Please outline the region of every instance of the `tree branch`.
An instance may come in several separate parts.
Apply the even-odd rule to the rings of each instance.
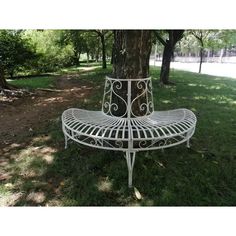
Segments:
[[[154,32],[155,36],[160,43],[164,46],[166,46],[167,43],[166,42],[155,30]]]

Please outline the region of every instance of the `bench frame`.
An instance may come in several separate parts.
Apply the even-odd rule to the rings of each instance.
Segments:
[[[127,162],[128,172],[128,186],[132,188],[132,179],[135,160],[136,152],[159,149],[170,147],[186,142],[188,147],[190,147],[190,139],[194,133],[197,119],[195,115],[190,110],[184,109],[177,109],[173,110],[156,112],[154,109],[151,78],[137,79],[118,79],[106,77],[102,107],[102,111],[90,111],[74,108],[69,109],[63,112],[62,117],[62,128],[65,138],[65,148],[67,148],[68,141],[72,140],[78,143],[92,147],[109,150],[125,151],[125,157]]]

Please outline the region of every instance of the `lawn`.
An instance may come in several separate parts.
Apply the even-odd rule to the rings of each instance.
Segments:
[[[236,205],[236,80],[175,70],[171,72],[170,79],[175,82],[175,86],[160,87],[158,81],[160,69],[152,67],[151,72],[153,79],[153,87],[155,110],[163,110],[179,108],[189,108],[196,114],[198,121],[195,134],[191,140],[191,148],[187,149],[184,144],[169,149],[138,153],[134,168],[133,181],[135,188],[142,195],[140,200],[134,190],[127,187],[127,168],[123,153],[94,149],[71,143],[68,149],[63,149],[64,139],[61,129],[61,122],[58,116],[48,121],[43,127],[38,129],[32,136],[31,142],[24,147],[15,145],[8,154],[9,162],[4,168],[6,172],[11,173],[11,179],[0,181],[0,205],[82,206],[121,206],[125,205],[160,206],[229,206]],[[104,76],[111,72],[110,66],[106,71],[99,68],[89,71],[84,71],[77,79],[91,84],[98,89],[93,89],[90,97],[77,102],[78,106],[88,109],[100,109],[103,90]],[[20,82],[22,86],[28,87],[32,80],[36,82],[36,79],[27,79]],[[46,87],[53,83],[53,76],[48,84],[45,78]]]
[[[37,77],[38,76],[30,78],[25,78],[14,80],[9,80],[8,82],[11,84],[21,88],[29,89],[46,88],[53,88],[54,86],[54,77],[52,76],[41,76]]]

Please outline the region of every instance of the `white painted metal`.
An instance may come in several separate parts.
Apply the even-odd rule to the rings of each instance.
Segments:
[[[91,111],[75,108],[68,109],[62,113],[62,129],[65,136],[65,149],[67,146],[68,139],[88,146],[102,149],[122,151],[126,153],[125,157],[127,162],[128,170],[128,182],[130,188],[132,185],[132,176],[135,159],[135,155],[137,151],[142,151],[160,149],[174,146],[186,142],[189,148],[189,141],[194,133],[197,119],[193,112],[187,109],[179,109],[164,111],[154,111],[151,78],[139,79],[117,79],[106,77],[102,107],[102,111]],[[135,86],[137,96],[133,96],[132,92]],[[139,112],[136,111],[137,105],[139,108]]]

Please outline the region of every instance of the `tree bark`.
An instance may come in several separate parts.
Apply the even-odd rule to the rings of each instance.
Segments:
[[[171,59],[173,55],[175,46],[178,41],[180,41],[183,36],[184,30],[168,30],[169,38],[168,40],[164,40],[161,36],[156,33],[156,36],[159,42],[161,42],[164,46],[164,48],[162,62],[160,77],[160,83],[165,84],[174,84],[170,82],[169,81],[169,75]]]
[[[103,65],[102,63],[102,68],[105,69],[107,68],[106,61],[106,50],[105,39],[105,35],[101,33],[100,35],[102,47],[102,59]]]
[[[160,76],[160,83],[165,84],[169,84],[169,75],[171,59],[173,53],[173,49],[169,43],[167,43],[164,48],[162,62]]]
[[[149,61],[151,50],[152,45],[151,38],[151,31],[145,30],[114,30],[114,44],[113,67],[113,73],[112,77],[120,79],[134,79],[145,78],[149,77]],[[146,112],[142,110],[140,106],[145,101],[145,97],[141,97],[133,104],[132,109],[136,116],[141,116]],[[125,100],[127,100],[127,95],[128,91],[127,86],[127,82],[122,82],[122,89],[117,89],[114,85],[114,92],[120,96]],[[115,113],[115,115],[119,116],[125,112],[126,107],[124,107],[124,104],[120,103],[120,99],[116,100],[116,95],[113,102],[117,104],[119,108]],[[137,95],[141,92],[135,84],[137,82],[133,82],[132,85],[131,96],[131,100],[137,97]]]
[[[199,68],[199,72],[197,73],[201,73],[203,59],[203,55],[204,47],[203,42],[204,41],[200,40],[201,47],[200,48],[200,59]]]
[[[80,53],[76,50],[74,50],[74,63],[76,66],[80,66]]]
[[[151,31],[145,30],[116,30],[114,33],[114,39],[115,43],[114,47],[113,70],[113,75],[115,78],[130,79],[145,78],[149,76],[149,61],[151,50],[152,43],[151,40]]]
[[[4,69],[1,67],[0,68],[0,90],[3,89],[10,89],[6,80],[5,77]]]
[[[115,49],[114,48],[115,46],[113,42],[112,49],[111,61],[110,63],[112,66],[114,59],[114,51]]]

